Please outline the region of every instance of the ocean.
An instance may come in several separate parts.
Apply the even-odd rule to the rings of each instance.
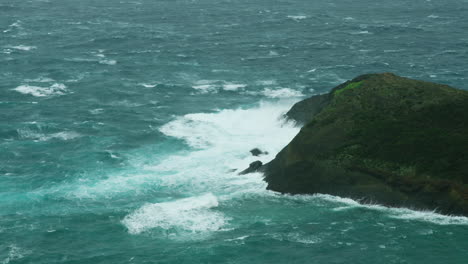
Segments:
[[[268,191],[261,173],[238,175],[252,160],[270,161],[301,129],[281,117],[296,102],[309,96],[330,91],[334,86],[364,73],[391,72],[407,77],[446,84],[468,90],[468,0],[371,1],[367,0],[65,0],[0,0],[0,263],[113,263],[445,263],[468,263],[468,218],[402,208],[388,208],[324,194],[290,196]],[[253,147],[266,151],[268,155],[253,157],[249,152]]]

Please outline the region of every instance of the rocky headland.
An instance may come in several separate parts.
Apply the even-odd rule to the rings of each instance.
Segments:
[[[299,133],[272,161],[265,165],[257,164],[250,169],[254,171],[263,170],[269,189],[283,193],[298,194],[322,193],[357,199],[363,202],[369,202],[392,206],[434,210],[441,213],[468,215],[468,91],[460,90],[444,85],[405,78],[389,73],[363,75],[337,86],[327,94],[317,95],[297,103],[286,115],[303,126]]]

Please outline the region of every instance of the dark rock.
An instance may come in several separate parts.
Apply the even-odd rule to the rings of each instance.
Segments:
[[[255,172],[261,171],[263,164],[261,161],[255,161],[251,163],[250,163],[249,167],[243,171],[238,174],[242,175]]]
[[[406,206],[414,208],[437,210],[443,213],[468,215],[468,91],[460,90],[444,85],[404,78],[389,73],[363,75],[336,87],[328,94],[315,96],[298,103],[288,112],[287,117],[305,123],[298,135],[269,163],[262,167],[269,189],[285,193],[299,194],[324,193],[371,201],[390,206]]]
[[[265,152],[257,148],[255,148],[251,150],[250,151],[253,156],[256,156],[265,155],[269,153],[265,151]]]
[[[296,121],[300,126],[312,120],[312,118],[324,108],[331,100],[332,96],[329,94],[323,94],[321,95],[317,95],[307,99],[301,101],[293,105],[293,106],[285,115],[287,119]]]

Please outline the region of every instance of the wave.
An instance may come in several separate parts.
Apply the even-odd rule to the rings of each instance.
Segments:
[[[243,84],[233,83],[225,83],[223,86],[223,90],[230,91],[234,91],[245,88],[248,85]]]
[[[30,51],[37,48],[36,46],[30,46],[22,45],[18,45],[16,46],[8,46],[8,48],[22,51]]]
[[[302,233],[294,232],[296,233],[276,234],[277,233],[269,235],[273,238],[273,239],[281,241],[287,241],[296,243],[307,244],[316,244],[321,242],[321,239],[315,236],[303,234]]]
[[[265,88],[262,92],[262,94],[268,97],[273,98],[283,98],[298,97],[302,97],[305,95],[300,91],[288,88],[283,88],[275,89]]]
[[[266,184],[260,174],[238,175],[238,171],[247,168],[250,163],[258,159],[264,162],[271,160],[298,132],[299,128],[290,123],[283,120],[282,116],[295,101],[283,101],[279,103],[261,103],[257,107],[245,109],[232,109],[220,110],[214,113],[206,113],[190,114],[178,117],[158,129],[168,137],[176,138],[186,143],[189,150],[155,156],[153,152],[142,149],[138,151],[139,155],[133,155],[125,157],[131,167],[129,170],[99,177],[84,175],[78,180],[38,191],[37,195],[51,194],[69,199],[112,199],[116,197],[138,196],[153,193],[156,188],[159,193],[181,193],[185,196],[197,196],[203,193],[211,192],[225,200],[225,194],[231,194],[247,192],[265,191]],[[249,151],[256,147],[270,153],[259,157],[253,157]]]
[[[298,21],[303,20],[307,18],[307,16],[303,15],[288,15],[287,18],[294,20],[298,22]]]
[[[299,132],[299,128],[281,118],[295,101],[281,101],[274,103],[264,102],[253,108],[225,109],[210,113],[199,113],[180,116],[160,127],[159,131],[168,137],[178,139],[186,144],[187,148],[178,152],[166,153],[161,157],[155,157],[150,150],[139,150],[140,156],[136,157],[128,156],[124,158],[131,164],[131,170],[96,178],[93,176],[53,187],[53,189],[43,190],[39,194],[51,194],[69,199],[89,199],[98,201],[120,199],[128,199],[129,195],[138,206],[122,220],[129,233],[137,234],[155,229],[165,232],[209,233],[229,227],[229,217],[220,212],[219,205],[231,206],[235,203],[261,199],[267,203],[273,202],[287,206],[291,199],[313,207],[324,205],[327,211],[336,212],[365,208],[371,210],[378,210],[391,218],[409,221],[423,221],[438,224],[468,224],[468,218],[438,215],[434,212],[423,212],[400,208],[389,208],[378,205],[361,204],[355,200],[328,195],[282,195],[266,190],[266,184],[261,173],[238,175],[238,171],[248,167],[249,163],[256,160],[268,162]],[[289,237],[285,239],[302,243],[320,243],[314,237]],[[260,148],[270,154],[254,157],[248,151],[253,148]],[[167,201],[167,197],[175,196],[188,197],[183,199]],[[151,203],[139,204],[147,199],[149,194],[152,198]]]
[[[314,199],[320,199],[332,202],[339,205],[333,209],[334,211],[351,210],[357,208],[364,208],[372,210],[376,210],[387,214],[391,218],[403,220],[411,220],[428,222],[440,225],[468,225],[468,217],[460,216],[444,215],[440,214],[435,211],[427,211],[415,210],[407,208],[388,207],[377,204],[364,204],[352,199],[323,194],[317,194],[309,196],[305,195],[297,196],[297,198],[309,200]]]
[[[144,87],[147,88],[153,88],[157,86],[159,84],[155,84],[143,83],[139,83],[139,85]]]
[[[28,139],[36,141],[47,141],[51,139],[69,140],[74,139],[81,136],[79,133],[72,131],[64,131],[55,133],[47,134],[46,134],[28,129],[18,129],[17,132],[20,139]]]
[[[32,253],[32,251],[21,248],[14,244],[7,246],[8,250],[8,256],[0,263],[4,264],[8,264],[9,263],[18,261],[28,255]]]
[[[117,61],[116,60],[106,59],[104,60],[99,60],[100,65],[101,64],[110,65],[116,65],[117,63]]]
[[[55,83],[48,87],[44,87],[29,85],[21,85],[13,89],[14,90],[20,93],[24,94],[28,94],[37,97],[44,97],[58,95],[64,95],[67,90],[65,85],[60,83]]]
[[[159,228],[167,230],[198,232],[217,231],[221,230],[223,226],[227,223],[228,219],[220,212],[211,210],[219,205],[217,198],[211,193],[200,196],[192,197],[169,202],[149,204],[144,205],[140,208],[125,217],[122,222],[128,229],[131,234],[138,234],[153,228]]]

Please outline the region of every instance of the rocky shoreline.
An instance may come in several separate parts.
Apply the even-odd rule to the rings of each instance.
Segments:
[[[255,164],[241,173],[263,171],[269,189],[283,193],[298,194],[321,193],[353,198],[365,202],[373,202],[389,206],[404,207],[432,210],[446,214],[468,215],[468,91],[460,90],[444,85],[405,78],[389,73],[363,75],[337,86],[327,94],[317,95],[299,102],[293,106],[286,116],[303,126],[298,135],[268,164]]]

